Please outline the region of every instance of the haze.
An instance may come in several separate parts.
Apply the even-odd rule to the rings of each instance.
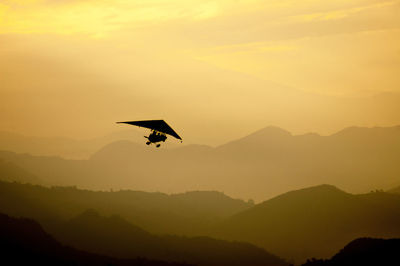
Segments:
[[[397,265],[400,245],[400,0],[220,0],[2,0],[0,4],[0,265],[233,266],[288,266]],[[164,119],[172,129],[162,121],[115,123],[121,121]]]
[[[312,132],[330,134],[348,126],[392,126],[400,123],[399,69],[400,65],[400,1],[359,0],[355,1],[281,1],[61,1],[32,0],[28,1],[1,1],[0,6],[0,130],[36,136],[62,136],[80,139],[102,136],[120,129],[114,121],[165,118],[182,135],[186,143],[217,145],[243,136],[268,125],[278,126],[297,134]]]

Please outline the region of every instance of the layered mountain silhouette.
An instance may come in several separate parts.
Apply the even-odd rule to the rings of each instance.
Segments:
[[[382,239],[364,238],[360,238],[351,242],[347,245],[329,260],[313,259],[308,260],[303,266],[344,266],[357,265],[374,266],[378,265],[382,266],[397,265],[399,262],[400,239]]]
[[[167,262],[159,261],[142,258],[130,259],[119,259],[97,254],[78,250],[61,244],[50,235],[44,231],[38,223],[30,219],[14,218],[8,216],[0,213],[0,243],[1,265],[74,265],[78,266],[89,265],[93,265],[138,266],[167,266],[190,265],[185,263]]]
[[[110,215],[117,214],[145,229],[152,232],[197,235],[205,231],[212,224],[250,207],[254,204],[231,198],[221,193],[213,191],[196,191],[179,194],[169,195],[161,193],[153,193],[124,190],[112,192],[97,192],[77,189],[73,187],[57,187],[49,188],[25,184],[0,182],[0,211],[13,215],[29,217],[42,222],[56,219],[69,220],[88,209],[95,209],[104,215]]]
[[[51,227],[51,232],[62,242],[80,249],[116,257],[121,258],[144,257],[161,260],[174,261],[183,261],[198,265],[288,265],[283,260],[268,253],[264,250],[247,243],[233,242],[218,240],[207,237],[199,237],[191,238],[179,236],[159,236],[151,234],[128,222],[119,216],[103,217],[93,210],[88,210],[67,222]]]
[[[60,242],[77,249],[121,259],[144,258],[151,258],[152,260],[172,262],[176,261],[199,265],[288,265],[285,261],[253,245],[247,243],[231,242],[204,237],[162,236],[154,235],[128,222],[119,216],[115,215],[108,217],[101,216],[94,210],[88,210],[68,221],[64,221],[55,219],[46,221],[46,231],[50,232]],[[12,233],[6,239],[7,244],[17,241],[16,253],[21,249],[35,249],[35,242],[40,250],[38,255],[41,260],[67,260],[66,256],[56,242],[45,233],[38,224],[29,221],[25,228],[18,228],[13,231],[21,229],[16,237],[6,225],[1,229]],[[29,231],[26,237],[29,242],[22,247],[18,246],[25,231]],[[3,219],[10,227],[15,222],[4,214]],[[62,253],[60,258],[52,258],[54,251]],[[31,224],[35,227],[31,235],[29,229]],[[45,249],[48,245],[52,248]],[[19,224],[17,220],[16,227]]]
[[[283,258],[299,263],[305,262],[309,257],[329,258],[349,241],[361,237],[372,237],[387,238],[400,237],[400,195],[378,191],[365,194],[353,195],[340,190],[330,185],[323,185],[289,192],[254,206],[239,200],[235,200],[217,192],[193,192],[177,195],[128,191],[106,192],[96,192],[67,187],[48,188],[24,184],[0,182],[0,212],[15,216],[22,216],[35,219],[60,240],[73,246],[94,252],[99,252],[112,256],[142,253],[161,260],[168,259],[159,254],[178,254],[171,251],[163,253],[163,243],[167,246],[183,250],[194,242],[206,251],[205,242],[209,242],[208,246],[221,245],[234,248],[227,243],[205,238],[161,237],[153,232],[197,236],[207,236],[220,239],[249,242]],[[116,247],[114,236],[122,237],[129,248]],[[198,264],[200,255],[196,253],[196,260],[183,260],[186,262]],[[257,251],[250,248],[249,254]],[[103,243],[115,243],[110,246]],[[94,208],[97,211],[86,211]],[[220,216],[215,215],[220,212]]]
[[[176,193],[193,190],[218,190],[239,198],[252,198],[259,201],[267,199],[290,190],[326,183],[332,184],[353,193],[363,193],[378,189],[388,189],[399,183],[400,167],[398,160],[400,153],[400,126],[385,128],[348,128],[330,136],[322,136],[315,134],[309,134],[294,136],[283,129],[268,127],[243,138],[215,148],[191,145],[180,148],[155,150],[146,146],[126,141],[113,142],[99,150],[88,160],[68,160],[57,157],[41,157],[10,152],[0,152],[0,160],[11,162],[32,174],[39,177],[43,184],[50,185],[77,186],[90,189],[128,188],[147,191],[161,191],[171,193]]]
[[[338,250],[351,240],[361,237],[379,237],[383,238],[400,237],[400,195],[381,192],[375,192],[357,195],[349,194],[329,185],[322,185],[314,187],[289,192],[257,205],[252,208],[232,216],[215,228],[213,235],[220,237],[251,242],[287,259],[292,259],[298,263],[303,262],[308,258],[315,257],[326,258],[330,257]]]

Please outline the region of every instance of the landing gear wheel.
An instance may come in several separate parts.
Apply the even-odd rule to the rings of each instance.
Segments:
[[[160,144],[157,144],[156,147],[159,148],[160,146]]]

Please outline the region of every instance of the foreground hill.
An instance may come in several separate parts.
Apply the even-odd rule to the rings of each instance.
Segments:
[[[233,207],[240,208],[246,207],[246,203],[232,199],[220,193],[214,192],[196,192],[170,196],[159,193],[150,193],[129,191],[113,192],[98,192],[84,191],[73,188],[51,188],[13,183],[0,182],[0,211],[9,215],[29,217],[39,221],[45,229],[63,243],[83,250],[120,258],[145,257],[153,259],[173,261],[183,261],[200,265],[287,265],[284,261],[251,244],[235,243],[204,237],[191,238],[176,236],[160,236],[151,234],[135,225],[135,220],[148,227],[182,232],[182,227],[194,234],[198,234],[211,224],[222,219],[214,214],[220,211],[222,216],[231,211]],[[102,216],[96,211],[81,211],[86,207],[93,208],[97,207],[104,213],[119,214],[107,217]],[[130,218],[130,222],[120,217],[124,215]]]
[[[127,141],[114,142],[102,148],[87,160],[67,160],[57,157],[41,157],[9,152],[0,152],[0,159],[13,163],[40,178],[43,184],[50,185],[77,186],[90,189],[130,188],[148,191],[160,191],[174,193],[195,190],[217,190],[241,198],[251,198],[261,201],[291,190],[326,183],[332,184],[354,193],[363,193],[378,189],[388,189],[399,182],[400,168],[398,161],[400,157],[400,126],[384,128],[348,128],[330,136],[322,136],[315,134],[309,134],[294,136],[282,129],[271,127],[265,128],[245,137],[215,148],[191,145],[175,149],[155,149],[142,144],[137,144]]]
[[[49,227],[50,232],[58,239],[62,242],[80,249],[120,258],[144,257],[161,260],[172,261],[184,261],[192,264],[203,265],[239,265],[288,265],[284,261],[268,253],[264,250],[247,243],[233,242],[218,240],[207,237],[198,237],[192,238],[176,236],[159,236],[151,234],[128,222],[119,216],[103,217],[93,210],[88,210],[67,222],[63,222]]]
[[[59,238],[72,245],[85,245],[85,240],[96,239],[95,232],[90,233],[91,228],[97,232],[109,232],[103,228],[113,228],[112,234],[100,236],[103,240],[98,243],[111,243],[113,240],[108,238],[113,235],[128,236],[134,231],[135,241],[128,237],[127,246],[134,247],[137,239],[145,238],[148,246],[158,247],[158,243],[167,241],[157,236],[155,241],[153,236],[146,232],[150,228],[157,229],[151,232],[177,233],[190,235],[206,235],[223,239],[250,242],[282,257],[296,261],[296,263],[304,262],[309,257],[329,258],[340,248],[356,237],[400,237],[400,195],[383,192],[355,195],[344,192],[335,187],[327,185],[292,191],[251,207],[247,203],[231,199],[218,192],[194,192],[170,196],[161,193],[145,193],[145,192],[119,191],[119,192],[94,192],[74,188],[48,188],[24,184],[0,182],[0,211],[14,216],[24,216],[39,220],[46,228]],[[92,251],[110,252],[110,256],[121,256],[134,251],[128,249],[106,250],[111,247],[96,246],[96,242],[86,243],[86,246],[77,246]],[[86,209],[97,209],[100,214],[91,215],[85,211]],[[117,213],[120,217],[126,218],[126,221],[117,217],[103,218]],[[180,237],[178,242],[188,245],[193,238],[185,242]],[[169,238],[169,247],[176,243]],[[90,234],[83,238],[79,238],[79,235]],[[63,223],[69,220],[68,226]],[[64,228],[71,228],[71,232]],[[215,213],[221,212],[220,216]],[[131,223],[139,226],[135,227]]]
[[[44,231],[39,224],[32,220],[12,218],[4,214],[0,214],[0,243],[1,263],[4,265],[74,265],[78,266],[85,265],[94,265],[137,266],[168,266],[189,265],[182,263],[171,263],[141,258],[133,259],[119,259],[82,251],[62,245],[51,236]]]
[[[358,195],[348,194],[330,185],[323,185],[289,192],[264,202],[233,216],[225,221],[213,231],[212,235],[225,238],[251,242],[287,259],[294,259],[297,263],[304,262],[307,258],[314,257],[328,258],[347,243],[352,240],[359,237],[381,237],[385,238],[400,237],[400,195],[380,192]]]
[[[8,214],[33,218],[41,222],[51,219],[68,220],[88,209],[95,209],[104,215],[110,215],[117,214],[145,229],[154,232],[198,235],[211,225],[234,214],[253,206],[253,203],[247,203],[241,200],[233,199],[221,193],[213,191],[198,191],[169,195],[161,193],[152,193],[128,190],[111,192],[98,192],[78,189],[71,187],[57,187],[49,188],[25,184],[0,182],[0,211]]]
[[[329,260],[317,260],[315,259],[309,260],[302,266],[339,266],[362,265],[366,266],[371,265],[387,266],[394,265],[398,265],[400,260],[399,256],[400,246],[400,239],[383,239],[361,238],[351,242],[347,245]]]

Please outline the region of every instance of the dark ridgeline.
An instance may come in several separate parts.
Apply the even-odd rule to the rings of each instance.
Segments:
[[[385,266],[400,265],[400,239],[382,239],[364,238],[360,238],[351,242],[330,259],[325,260],[312,258],[308,260],[303,266],[353,266],[357,265],[370,266]]]
[[[190,266],[184,263],[156,261],[144,258],[128,259],[119,259],[93,253],[78,250],[61,244],[43,230],[38,223],[30,219],[12,218],[4,214],[0,214],[0,265],[58,265],[62,266],[66,265],[83,266],[103,266],[107,265],[122,266]]]
[[[338,250],[351,240],[361,237],[378,237],[387,238],[400,237],[400,195],[377,191],[366,194],[355,195],[349,194],[329,185],[323,185],[289,192],[259,204],[254,207],[232,216],[222,223],[214,228],[212,236],[238,240],[250,242],[284,258],[300,263],[311,257],[329,258]]]
[[[151,259],[167,261],[183,261],[191,264],[204,265],[288,265],[285,261],[253,245],[247,243],[231,242],[204,237],[162,236],[152,234],[130,223],[120,216],[116,215],[105,217],[94,210],[87,210],[71,219],[64,218],[80,208],[83,201],[90,205],[98,200],[103,204],[107,205],[115,195],[118,199],[119,193],[102,193],[83,191],[72,188],[64,188],[69,193],[63,193],[63,188],[49,189],[37,186],[0,182],[0,211],[14,216],[23,216],[36,219],[44,226],[45,230],[61,242],[82,250],[119,258],[145,257]],[[126,201],[114,203],[116,211],[125,208]],[[201,193],[195,193],[195,197],[202,197]],[[158,223],[163,224],[163,220],[159,218]],[[76,201],[77,197],[81,197],[81,201]],[[102,197],[109,200],[107,204]],[[151,215],[158,215],[156,211]],[[138,217],[142,213],[135,213]],[[221,198],[219,193],[216,198]],[[144,204],[141,198],[140,204]],[[184,198],[189,195],[182,195]]]
[[[126,190],[111,192],[98,192],[77,189],[72,187],[57,187],[49,188],[26,184],[4,182],[0,181],[0,210],[13,215],[30,217],[42,222],[47,219],[57,218],[66,220],[71,219],[88,209],[94,209],[105,215],[117,214],[144,229],[152,232],[159,233],[198,235],[206,231],[209,226],[236,213],[254,206],[255,204],[231,198],[221,193],[213,191],[196,191],[170,195],[159,193],[152,193]]]
[[[24,184],[0,182],[0,211],[11,215],[33,218],[38,221],[51,233],[64,242],[93,251],[122,256],[142,252],[161,259],[166,246],[174,247],[181,252],[187,248],[198,246],[191,250],[194,260],[184,260],[196,264],[200,257],[206,257],[199,250],[207,251],[211,259],[212,250],[208,251],[206,247],[225,246],[227,251],[220,254],[239,254],[249,248],[247,254],[261,254],[255,249],[242,244],[222,242],[206,238],[191,238],[153,235],[147,232],[136,220],[143,224],[149,222],[153,228],[171,228],[185,224],[192,227],[193,235],[205,235],[211,237],[250,242],[284,258],[300,263],[311,257],[328,258],[352,239],[363,237],[400,237],[400,195],[378,191],[366,194],[355,195],[344,192],[330,185],[323,185],[286,193],[252,207],[241,201],[234,200],[215,192],[197,192],[168,196],[164,194],[126,191],[116,192],[95,192],[70,188],[48,188]],[[118,236],[127,243],[127,248],[114,249],[117,245],[111,236]],[[220,210],[227,209],[230,205],[230,211],[224,212],[222,220],[214,215]],[[179,258],[179,253],[169,252]],[[114,243],[114,245],[102,245],[105,243]],[[98,237],[100,241],[90,241]],[[93,208],[96,211],[85,211]],[[195,221],[202,218],[201,222]]]
[[[52,227],[51,232],[62,242],[81,249],[116,257],[123,258],[128,258],[132,256],[142,256],[154,259],[172,261],[184,261],[192,264],[203,265],[272,265],[288,265],[284,261],[268,253],[264,250],[248,243],[232,242],[218,240],[207,237],[194,237],[172,236],[168,235],[160,236],[151,234],[129,223],[119,216],[103,217],[93,210],[88,210],[75,218],[65,223],[59,224],[57,228]]]

